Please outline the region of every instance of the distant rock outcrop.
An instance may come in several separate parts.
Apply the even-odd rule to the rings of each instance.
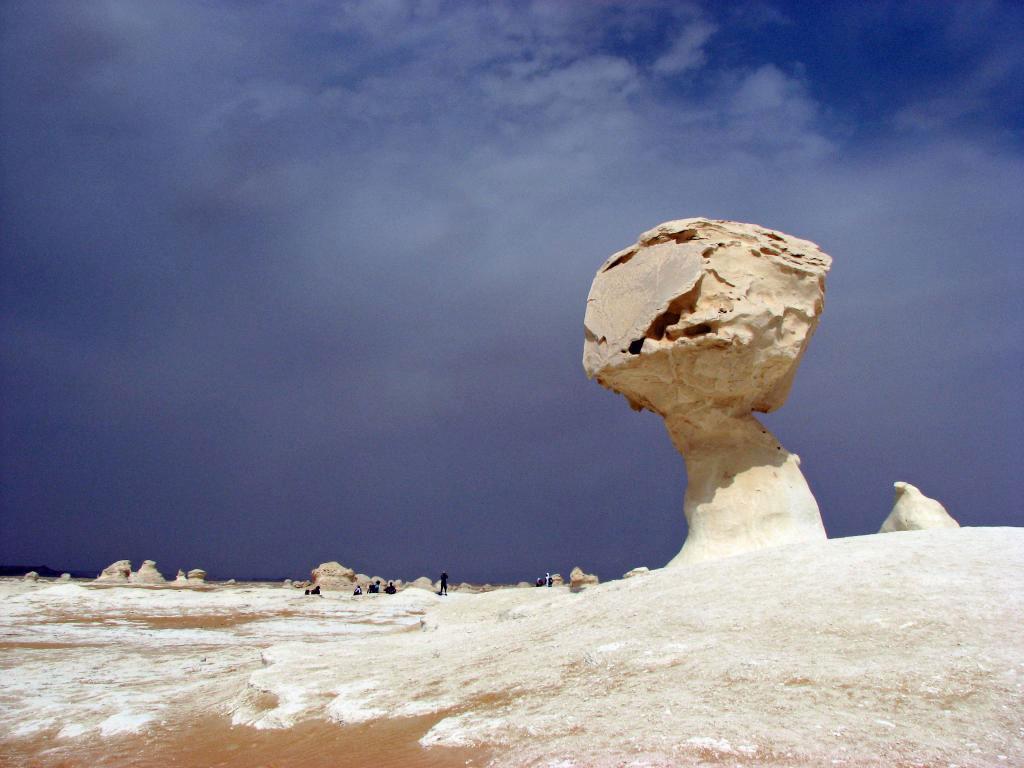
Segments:
[[[65,572],[60,575],[59,580],[64,581],[70,581],[72,577],[70,573]]]
[[[673,443],[684,457],[688,479],[683,507],[689,532],[681,550],[669,565],[691,564],[778,545],[823,541],[826,537],[818,506],[801,472],[797,455],[789,454],[752,414],[773,412],[784,404],[803,354],[823,312],[825,280],[832,259],[813,243],[753,224],[699,218],[668,221],[640,235],[636,243],[608,258],[597,272],[587,299],[583,364],[587,375],[608,389],[624,395],[634,409],[651,411],[663,417]]]
[[[562,586],[564,583],[564,579],[561,574],[557,573],[552,575],[551,579],[552,581],[552,586]]]
[[[634,568],[624,574],[623,575],[623,579],[627,579],[643,575],[650,573],[650,568],[643,566]]]
[[[166,580],[156,567],[156,562],[151,560],[145,560],[137,571],[129,576],[129,582],[137,584],[156,584],[165,583]]]
[[[23,581],[34,582],[38,581],[39,577],[38,572],[34,571],[30,571],[25,573],[23,577]]]
[[[880,533],[937,528],[959,528],[958,522],[950,516],[942,504],[935,500],[926,496],[916,487],[906,482],[895,482],[894,486],[895,494],[895,502],[892,510],[879,530]]]
[[[311,572],[311,580],[313,584],[328,589],[350,589],[356,581],[356,574],[352,569],[346,567],[335,561],[321,564]]]
[[[422,576],[407,584],[409,585],[406,586],[433,591],[436,591],[434,584],[428,577]]]
[[[202,569],[196,568],[188,571],[187,576],[188,583],[205,583],[207,576],[207,572]]]
[[[173,583],[179,585],[188,583],[187,574],[181,569],[179,569]]]
[[[593,586],[599,584],[599,578],[595,575],[585,573],[580,567],[575,566],[570,574],[570,589],[573,593],[581,591],[589,586]]]
[[[128,560],[121,560],[113,563],[103,570],[98,576],[96,582],[111,582],[116,583],[120,582],[127,583],[131,576],[131,562]]]

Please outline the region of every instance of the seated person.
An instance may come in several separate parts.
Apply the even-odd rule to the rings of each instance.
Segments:
[[[390,581],[384,591],[388,594],[396,594],[397,590],[392,581]]]
[[[370,584],[368,591],[370,593],[380,593],[380,580]]]
[[[363,591],[360,585],[357,583],[353,592],[353,596],[362,595]]]
[[[321,595],[321,590],[319,585],[316,585],[310,592],[311,595]]]

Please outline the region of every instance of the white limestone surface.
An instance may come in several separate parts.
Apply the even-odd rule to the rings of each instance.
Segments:
[[[0,735],[0,743],[44,732],[70,755],[81,738],[100,739],[182,718],[222,717],[242,728],[281,729],[317,721],[326,728],[390,718],[425,717],[419,739],[425,750],[444,745],[491,747],[492,766],[558,766],[571,767],[739,765],[802,766],[954,765],[963,766],[1024,765],[1024,529],[927,529],[788,546],[600,584],[574,594],[567,589],[513,589],[441,597],[421,589],[395,595],[306,597],[276,585],[220,587],[206,591],[165,588],[26,585],[17,580],[0,580]]]
[[[936,500],[924,495],[917,487],[905,482],[895,482],[894,487],[895,500],[893,508],[878,532],[882,533],[933,528],[954,528],[960,525],[951,517],[943,505]]]

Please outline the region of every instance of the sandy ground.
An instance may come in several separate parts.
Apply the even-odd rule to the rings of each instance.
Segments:
[[[249,585],[201,591],[3,582],[0,589],[0,755],[11,765],[157,765],[124,755],[181,755],[204,738],[220,747],[202,762],[164,761],[181,765],[330,765],[659,766],[726,765],[971,766],[1024,765],[1024,529],[963,529],[866,536],[784,548],[603,584],[574,595],[563,589],[515,589],[443,598],[417,589],[392,596],[306,598],[282,587]]]

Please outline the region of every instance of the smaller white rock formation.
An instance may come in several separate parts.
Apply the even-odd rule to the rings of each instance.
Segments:
[[[188,571],[187,576],[188,583],[205,583],[207,576],[207,572],[202,569],[196,568]]]
[[[917,487],[905,482],[895,482],[894,486],[895,494],[895,502],[892,510],[881,527],[879,533],[938,528],[959,528],[958,522],[950,516],[942,504],[935,500],[924,495]]]
[[[98,576],[96,582],[122,582],[127,583],[131,576],[131,562],[128,560],[121,560],[113,563],[103,570]]]
[[[560,573],[552,574],[551,580],[552,578],[552,586],[562,586],[564,583],[564,579]]]
[[[581,591],[589,586],[593,586],[599,584],[599,578],[595,575],[585,573],[580,567],[576,566],[572,570],[570,574],[570,591],[575,592]]]
[[[38,581],[39,577],[38,572],[34,571],[30,571],[25,573],[23,577],[23,581],[34,582]]]
[[[311,579],[314,585],[329,589],[350,589],[356,581],[356,574],[352,569],[346,567],[335,561],[321,564],[311,572]]]
[[[408,586],[432,591],[436,591],[434,584],[427,576],[421,576],[408,584]]]
[[[151,560],[145,560],[137,571],[129,576],[129,582],[137,584],[156,584],[165,583],[166,580],[156,567],[156,562]]]
[[[177,573],[176,577],[174,581],[175,584],[187,584],[188,581],[185,572],[180,568]]]
[[[291,587],[293,583],[291,578],[287,578],[283,580],[282,585],[284,587]]]
[[[60,575],[59,580],[64,581],[70,581],[72,577],[70,573],[65,572]]]
[[[627,579],[643,575],[650,573],[650,568],[643,566],[634,568],[627,572],[623,575],[623,579]]]

